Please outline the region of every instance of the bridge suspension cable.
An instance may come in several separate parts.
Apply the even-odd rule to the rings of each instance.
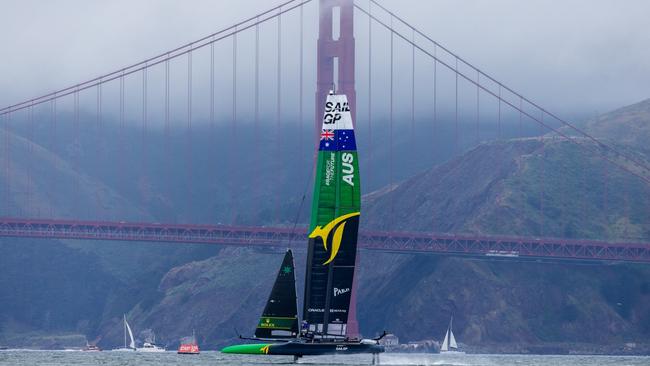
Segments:
[[[300,8],[314,0],[289,0],[254,16],[228,27],[194,41],[147,59],[97,77],[28,100],[5,107],[0,109],[0,116],[7,115],[37,105],[73,94],[133,74],[187,54],[252,28],[257,27],[262,24],[275,19],[282,15],[295,9]]]
[[[456,75],[461,77],[478,88],[491,95],[499,101],[499,107],[503,103],[552,132],[579,146],[587,147],[599,154],[600,158],[637,177],[650,185],[650,166],[610,145],[606,144],[552,113],[513,90],[458,56],[397,16],[375,1],[371,0],[373,4],[378,6],[390,15],[391,23],[382,20],[359,5],[355,4],[355,8],[386,29],[391,33],[416,48],[425,55],[439,63]],[[477,72],[479,76],[482,76],[497,84],[499,90],[495,91],[480,83],[480,79],[475,80],[455,66],[445,61],[441,57],[426,49],[396,29],[392,24],[392,19],[397,19],[411,30],[424,37],[435,46],[434,50],[441,49],[448,53],[457,62],[461,62]],[[547,115],[579,133],[582,137],[593,142],[593,146],[584,144],[578,139],[573,137],[536,116],[501,95],[501,90],[506,90],[516,96],[520,102],[524,101],[539,111],[543,115]],[[643,172],[638,172],[606,155],[608,151],[630,162]]]
[[[454,58],[457,62],[459,61],[471,69],[476,71],[478,75],[486,78],[497,85],[499,90],[497,97],[499,101],[505,101],[501,96],[501,89],[503,89],[519,99],[520,102],[525,102],[582,136],[591,141],[597,146],[610,151],[632,162],[639,167],[646,170],[646,173],[650,174],[650,166],[630,155],[604,143],[567,120],[561,117],[529,99],[501,82],[492,76],[433,39],[429,36],[375,0],[368,0],[378,7],[405,26],[410,30],[434,45],[435,49],[441,49]],[[355,4],[355,7],[367,15],[374,20],[379,22],[377,18],[368,11]],[[509,103],[508,104],[520,112],[523,105],[518,108]],[[434,53],[433,58],[440,62],[439,58]],[[389,30],[394,32],[394,27],[390,26]],[[399,36],[408,42],[404,35]],[[642,179],[649,183],[648,179]],[[461,74],[464,77],[469,81],[466,76]],[[491,91],[490,94],[495,95]],[[537,119],[533,119],[539,122]]]

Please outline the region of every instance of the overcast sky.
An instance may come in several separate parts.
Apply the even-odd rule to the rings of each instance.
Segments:
[[[650,1],[644,0],[411,0],[379,0],[384,5],[463,57],[530,98],[552,109],[569,114],[601,112],[650,97],[650,33],[649,29]],[[2,47],[0,66],[0,102],[3,106],[116,69],[208,34],[280,2],[275,0],[121,0],[101,1],[79,0],[1,0],[0,43]],[[314,42],[316,34],[306,34],[305,42]],[[358,4],[366,8],[368,0],[360,0]]]

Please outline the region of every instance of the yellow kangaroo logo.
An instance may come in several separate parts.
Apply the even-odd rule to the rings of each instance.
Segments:
[[[317,226],[309,236],[311,238],[322,237],[323,245],[326,251],[328,250],[328,238],[332,230],[335,229],[331,243],[330,258],[322,265],[326,265],[333,261],[339,251],[346,222],[351,217],[359,216],[361,212],[355,212],[340,216],[333,220],[323,227]]]
[[[265,346],[261,348],[260,347],[260,351],[264,353],[264,354],[268,354],[270,345],[267,345]]]

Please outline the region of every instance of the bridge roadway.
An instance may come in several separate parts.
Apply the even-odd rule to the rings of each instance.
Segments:
[[[359,246],[364,249],[388,252],[419,253],[430,253],[461,256],[487,257],[503,259],[531,259],[599,261],[650,263],[650,243],[612,242],[549,238],[465,235],[458,235],[418,232],[397,232],[361,231],[359,235]],[[306,231],[303,227],[294,231],[290,228],[238,226],[145,223],[34,219],[0,218],[0,237],[12,237],[126,241],[199,244],[213,244],[267,247],[279,247],[296,246],[305,241]]]

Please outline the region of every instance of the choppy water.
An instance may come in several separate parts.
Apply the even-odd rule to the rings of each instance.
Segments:
[[[216,352],[204,352],[199,355],[178,355],[173,352],[153,354],[133,353],[99,352],[32,351],[0,351],[0,366],[93,366],[97,365],[108,366],[152,366],[156,365],[175,366],[198,366],[211,365],[248,366],[286,364],[293,364],[291,357],[275,356],[251,356],[227,355]],[[381,354],[380,365],[472,366],[622,366],[650,366],[650,357],[588,356],[540,356],[518,355],[463,355],[447,356],[435,354]],[[371,365],[371,355],[355,355],[353,356],[334,356],[304,357],[298,364],[327,366],[330,365]]]

